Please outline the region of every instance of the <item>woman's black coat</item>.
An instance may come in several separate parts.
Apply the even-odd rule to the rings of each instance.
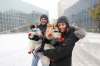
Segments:
[[[51,62],[50,65],[51,66],[71,66],[72,62],[71,64],[72,55],[72,51],[75,45],[75,44],[78,40],[79,39],[75,36],[74,31],[75,30],[70,29],[70,31],[69,32],[64,34],[64,39],[65,37],[64,43],[60,44],[58,43],[55,47],[55,49],[51,49],[44,51],[44,55],[50,58],[51,61],[49,62]]]

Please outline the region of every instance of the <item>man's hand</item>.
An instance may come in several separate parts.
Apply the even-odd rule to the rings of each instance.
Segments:
[[[35,35],[34,35],[32,39],[36,41],[37,41],[41,38],[39,36]]]
[[[33,49],[31,50],[30,51],[29,49],[28,54],[30,54],[35,50]]]

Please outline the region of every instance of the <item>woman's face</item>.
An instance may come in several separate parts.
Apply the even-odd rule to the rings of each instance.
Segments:
[[[65,32],[67,28],[65,27],[67,27],[65,23],[58,23],[58,27],[60,32]]]

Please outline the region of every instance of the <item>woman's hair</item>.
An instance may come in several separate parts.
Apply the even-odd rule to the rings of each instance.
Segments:
[[[58,23],[65,23],[67,26],[68,28],[69,26],[68,20],[66,16],[62,16],[58,18],[57,23],[57,27],[58,25]]]

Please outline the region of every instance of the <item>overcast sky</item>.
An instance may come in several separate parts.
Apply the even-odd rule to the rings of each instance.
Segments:
[[[41,8],[46,9],[49,13],[49,15],[50,19],[55,18],[57,18],[58,14],[57,9],[58,11],[57,7],[58,3],[60,0],[21,0],[23,1],[37,6]],[[69,7],[73,4],[77,2],[79,0],[68,0],[67,4],[69,5],[65,6],[68,8]]]

